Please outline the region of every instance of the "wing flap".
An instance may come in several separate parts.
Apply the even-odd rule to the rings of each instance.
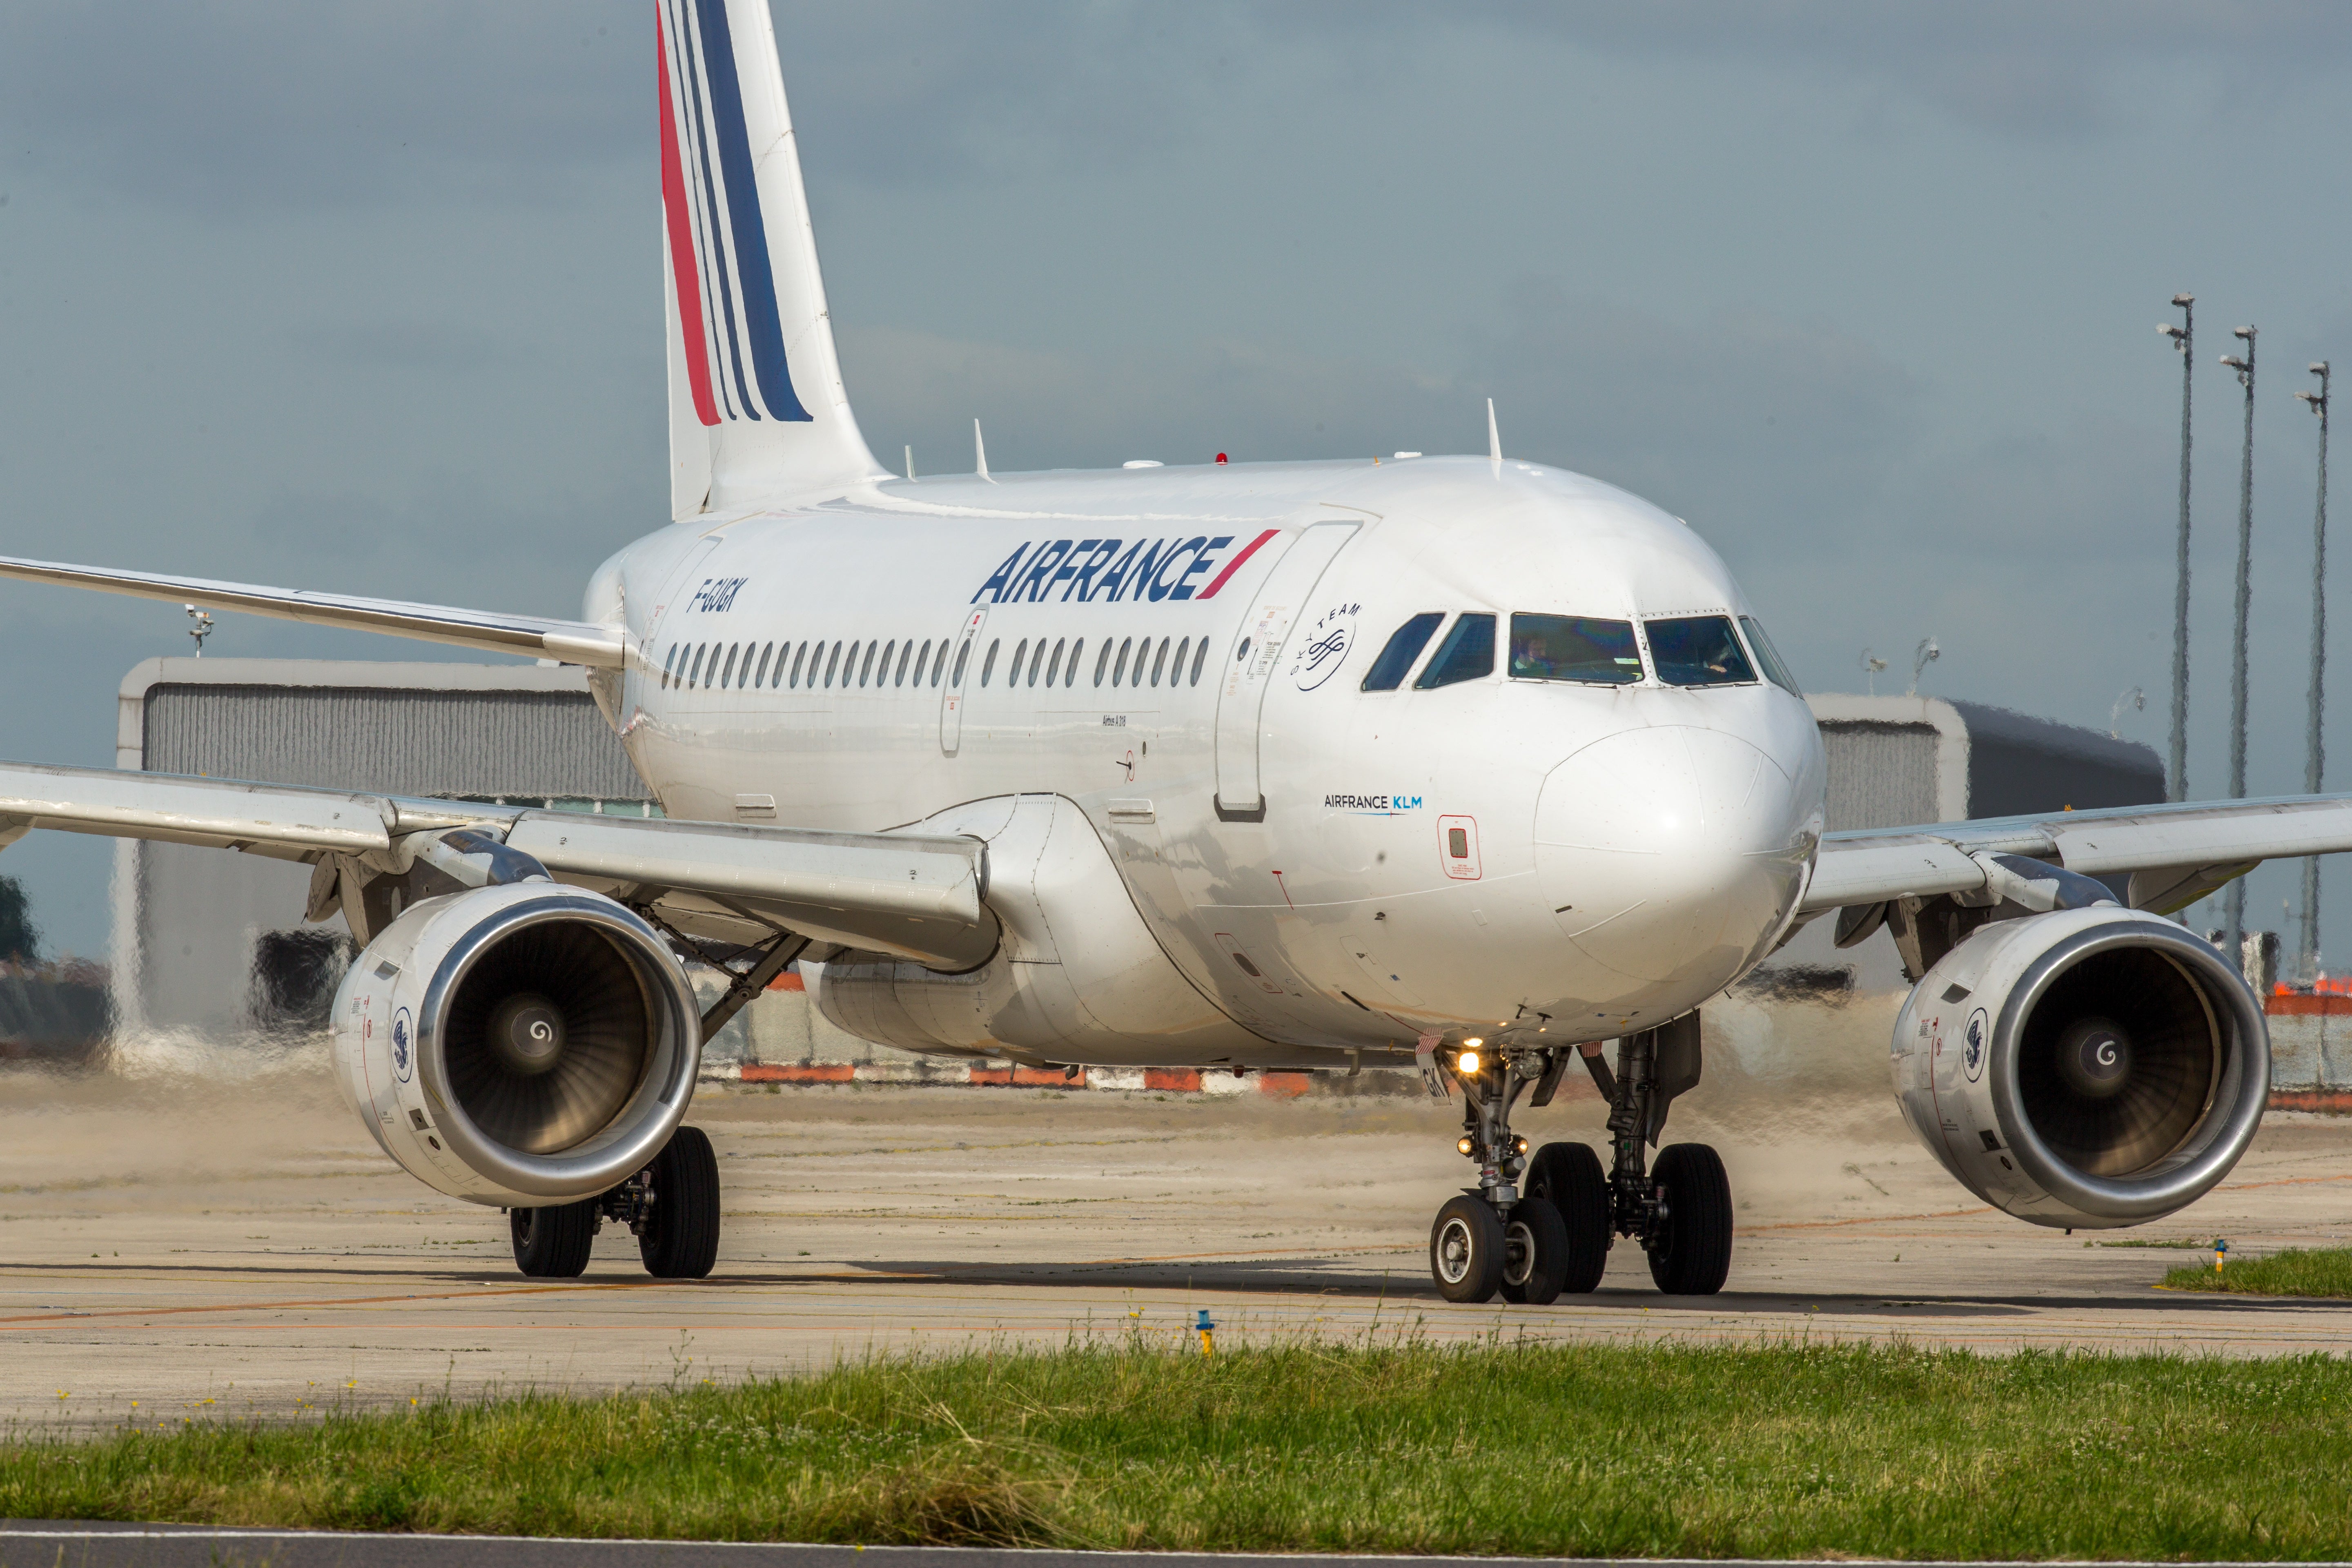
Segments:
[[[477,650],[547,658],[598,668],[623,668],[628,643],[623,629],[589,623],[468,610],[460,608],[0,556],[0,577],[89,589],[132,596],[238,611],[335,628],[382,632]]]
[[[2264,859],[2352,851],[2352,795],[2323,795],[2116,808],[1897,828],[1851,830],[1824,835],[1801,913],[1810,915],[1903,897],[1969,890],[1983,886],[1983,875],[1967,858],[1971,854],[2011,854],[2053,861],[2070,871],[2099,877],[2130,874],[2133,906],[2170,912],[2235,878]]]

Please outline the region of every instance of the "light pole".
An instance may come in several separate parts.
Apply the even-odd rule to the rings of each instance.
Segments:
[[[2315,362],[2308,368],[2320,381],[2317,392],[2297,392],[2296,398],[2308,404],[2319,420],[2313,588],[2312,661],[2308,700],[2305,793],[2315,795],[2321,791],[2324,770],[2323,731],[2326,607],[2326,471],[2330,369],[2327,362]],[[2320,864],[2318,857],[2308,857],[2303,864],[2304,909],[2297,974],[2303,980],[2315,980],[2319,967],[2318,912]]]
[[[2221,363],[2234,370],[2245,394],[2231,682],[2231,724],[2229,792],[2231,798],[2244,798],[2248,697],[2248,622],[2250,614],[2253,408],[2257,327],[2250,325],[2233,329],[2233,334],[2246,345],[2243,356],[2221,355]],[[2225,950],[2234,962],[2242,963],[2244,888],[2242,878],[2230,882],[2225,900]]]
[[[2136,686],[2120,695],[2111,708],[2110,739],[2119,739],[2120,713],[2127,706],[2136,710],[2145,710],[2146,697],[2141,688]]]
[[[1887,667],[1886,660],[1875,656],[1873,649],[1866,647],[1861,654],[1860,666],[1869,679],[1869,694],[1874,697],[1874,679],[1876,674],[1884,671]]]
[[[1915,650],[1911,681],[1907,695],[1916,697],[1919,679],[1927,665],[1938,659],[1941,650],[1933,636],[1921,640]]]
[[[2190,574],[2190,483],[2193,345],[2193,296],[2185,292],[2174,295],[2172,303],[2183,310],[2182,324],[2158,323],[2158,331],[2172,340],[2182,359],[2183,375],[2175,615],[2168,799],[2177,803],[2186,800],[2186,728],[2189,675],[2189,619]]]

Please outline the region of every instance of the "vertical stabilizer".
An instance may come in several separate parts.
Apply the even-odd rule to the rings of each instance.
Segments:
[[[857,429],[842,384],[767,0],[657,0],[673,517],[683,520],[703,512],[849,487],[881,473]]]

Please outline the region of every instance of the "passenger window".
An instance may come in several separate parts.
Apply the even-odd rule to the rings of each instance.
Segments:
[[[1020,681],[1023,664],[1028,646],[1025,637],[1016,645],[1016,649],[1008,668],[1008,686],[1017,686]]]
[[[1747,641],[1767,679],[1801,699],[1803,695],[1788,667],[1759,621],[1751,616],[1741,616],[1739,624],[1747,635]]]
[[[1097,660],[1093,676],[1093,684],[1098,688],[1104,684],[1105,673],[1113,650],[1112,646],[1107,638],[1098,653]]]
[[[929,659],[932,645],[929,638],[922,644],[914,664],[913,677],[915,685],[919,689],[923,685],[924,672]]]
[[[732,684],[738,652],[738,645],[730,645],[725,657],[723,670],[716,685],[723,689]]]
[[[993,639],[984,659],[980,683],[983,688],[989,685],[1002,639]]]
[[[1510,619],[1510,675],[1512,679],[1616,684],[1634,683],[1642,679],[1642,662],[1630,622],[1547,615],[1514,613]]]
[[[1124,639],[1118,649],[1116,667],[1113,671],[1110,684],[1115,689],[1122,684],[1129,653],[1134,639]]]
[[[1161,637],[1151,668],[1150,683],[1155,689],[1160,685],[1162,673],[1167,662],[1170,644],[1167,638]]]
[[[1466,614],[1459,616],[1430,663],[1414,683],[1415,689],[1428,689],[1486,677],[1494,670],[1496,616],[1489,614]]]
[[[793,645],[787,639],[778,645],[777,653],[769,684],[773,688],[782,688],[785,683],[786,668]]]
[[[887,685],[892,658],[896,650],[897,645],[894,639],[885,645],[880,659],[877,685]]]
[[[1719,615],[1644,621],[1652,658],[1661,680],[1680,687],[1755,683],[1757,677],[1734,636],[1730,618]]]
[[[773,652],[773,644],[764,645],[761,651],[756,672],[750,679],[749,684],[755,688],[764,686],[769,664]]]
[[[962,686],[966,670],[971,646],[971,642],[964,642],[959,647],[955,661],[951,684],[958,688]]]
[[[792,668],[788,685],[793,689],[800,687],[803,666],[810,645],[804,641],[797,647],[792,664]]]
[[[835,675],[839,668],[844,643],[837,640],[831,645],[827,658],[824,679],[824,686],[829,689],[834,684]]]
[[[703,645],[696,645],[693,661],[689,671],[687,684],[689,689],[694,689],[697,684],[705,650]]]
[[[1066,645],[1064,641],[1057,640],[1052,653],[1045,679],[1046,686],[1050,689],[1058,683]]]
[[[1189,678],[1189,684],[1197,687],[1201,679],[1209,645],[1208,638],[1202,637],[1196,647]]]
[[[900,646],[897,670],[893,679],[894,686],[903,687],[906,683],[910,658],[914,650],[913,641],[909,639]],[[917,680],[919,686],[919,674]]]
[[[1382,691],[1397,689],[1444,618],[1442,613],[1423,613],[1411,617],[1391,635],[1361,683],[1362,691]]]
[[[1191,639],[1187,637],[1179,643],[1170,671],[1169,680],[1171,687],[1181,684],[1184,674],[1184,666],[1191,648]]]
[[[1129,687],[1139,688],[1144,684],[1147,660],[1151,651],[1152,642],[1150,638],[1139,639],[1129,680]]]
[[[672,684],[672,667],[677,658],[677,645],[671,644],[660,673],[660,686],[665,689]]]
[[[1072,645],[1064,682],[1065,688],[1074,686],[1078,676],[1081,658],[1086,639],[1081,638]]]

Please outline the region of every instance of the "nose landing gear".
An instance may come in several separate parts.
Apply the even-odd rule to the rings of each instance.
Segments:
[[[1550,1142],[1528,1158],[1528,1141],[1509,1131],[1509,1113],[1522,1093],[1533,1087],[1533,1106],[1550,1100],[1572,1047],[1481,1050],[1471,1041],[1452,1058],[1450,1077],[1465,1092],[1465,1130],[1456,1148],[1479,1163],[1479,1184],[1449,1201],[1440,1211],[1430,1236],[1432,1273],[1442,1295],[1453,1301],[1484,1302],[1498,1293],[1514,1303],[1549,1304],[1563,1292],[1585,1293],[1598,1288],[1614,1234],[1633,1237],[1645,1248],[1654,1284],[1668,1294],[1702,1295],[1718,1292],[1727,1275],[1734,1222],[1728,1184],[1719,1155],[1704,1143],[1669,1145],[1648,1163],[1672,1100],[1699,1081],[1699,1018],[1696,1013],[1620,1040],[1614,1075],[1597,1054],[1583,1058],[1610,1108],[1612,1166],[1605,1174],[1593,1150],[1580,1142]],[[1425,1070],[1435,1065],[1425,1047]]]

